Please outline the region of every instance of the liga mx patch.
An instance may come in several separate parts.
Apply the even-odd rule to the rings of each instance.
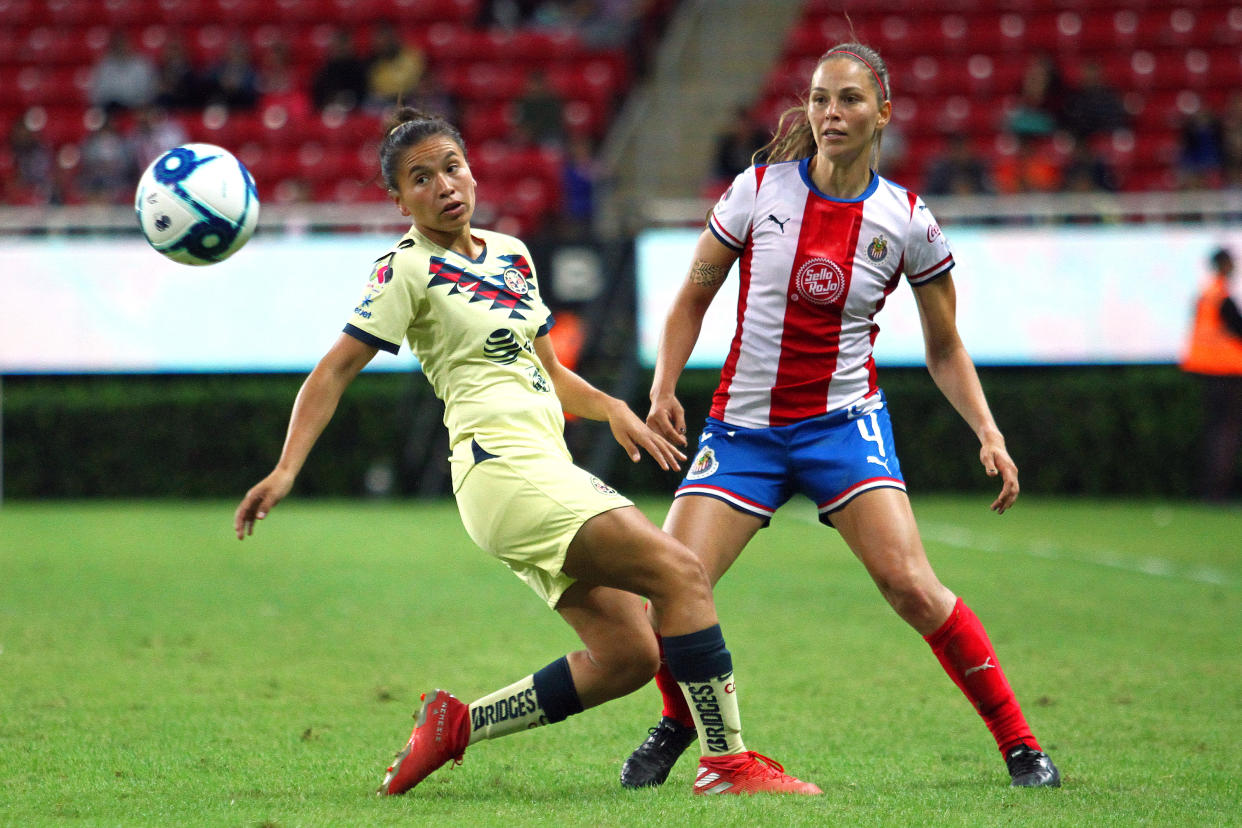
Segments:
[[[698,480],[709,476],[719,469],[719,462],[715,456],[714,450],[710,447],[703,447],[698,452],[686,475],[686,480]]]
[[[372,295],[378,294],[384,287],[392,281],[394,273],[391,263],[395,254],[389,254],[376,260],[368,280],[368,286]]]

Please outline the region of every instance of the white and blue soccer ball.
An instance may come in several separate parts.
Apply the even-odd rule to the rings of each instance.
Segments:
[[[254,179],[244,165],[228,151],[212,144],[192,143],[170,149],[152,162],[141,178],[136,192],[135,207],[142,232],[154,249],[172,260],[189,265],[207,265],[221,262],[238,251],[253,235],[259,215],[259,202]]]

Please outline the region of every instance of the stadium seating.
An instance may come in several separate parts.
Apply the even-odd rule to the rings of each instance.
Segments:
[[[768,124],[804,90],[817,58],[834,43],[857,39],[876,47],[889,65],[894,89],[894,120],[904,139],[905,155],[886,166],[885,173],[917,189],[949,133],[965,133],[972,146],[995,164],[1014,152],[1015,142],[1000,140],[1006,116],[1015,108],[1026,66],[1035,55],[1051,54],[1071,88],[1078,80],[1082,63],[1092,60],[1102,67],[1104,80],[1121,94],[1130,120],[1127,128],[1093,143],[1118,169],[1123,190],[1167,189],[1176,185],[1177,129],[1185,117],[1203,106],[1219,113],[1230,94],[1242,88],[1242,6],[1234,0],[1182,0],[1170,6],[1142,0],[1003,0],[992,5],[955,0],[932,0],[904,9],[880,0],[850,2],[848,21],[835,0],[806,0],[802,15],[754,106],[754,115]]]
[[[93,123],[86,117],[91,69],[104,53],[113,31],[125,31],[133,47],[157,61],[168,39],[182,36],[191,59],[200,71],[217,59],[233,37],[242,36],[252,49],[254,64],[261,70],[264,56],[279,45],[287,51],[291,73],[304,90],[326,55],[334,29],[353,31],[360,50],[368,46],[367,32],[376,21],[399,19],[402,38],[425,53],[429,70],[458,107],[457,117],[472,155],[483,160],[476,172],[484,193],[511,228],[525,233],[538,228],[560,200],[561,160],[557,149],[516,146],[513,103],[523,92],[527,74],[538,69],[564,102],[565,129],[602,138],[636,70],[623,50],[591,48],[573,30],[527,27],[511,31],[477,27],[483,0],[0,0],[0,129],[7,138],[15,121],[22,120],[58,153],[69,204],[81,199],[72,186],[72,171]],[[382,200],[385,196],[374,175],[381,116],[367,111],[314,113],[308,118],[291,117],[285,106],[261,102],[251,111],[206,110],[174,113],[192,140],[209,141],[234,149],[253,170],[263,199]],[[0,145],[0,171],[12,170],[13,159],[7,143]],[[653,3],[659,13],[667,13],[673,2]],[[122,129],[129,129],[133,116],[122,116]]]

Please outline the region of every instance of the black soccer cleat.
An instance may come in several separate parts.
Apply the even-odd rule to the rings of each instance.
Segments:
[[[1060,773],[1047,754],[1023,744],[1021,744],[1009,751],[1005,759],[1007,767],[1012,778],[1011,787],[1061,787]]]
[[[648,738],[637,748],[623,764],[620,775],[621,784],[627,788],[657,787],[665,782],[671,769],[685,749],[697,739],[696,728],[687,727],[668,717],[662,717],[658,725],[650,729]]]

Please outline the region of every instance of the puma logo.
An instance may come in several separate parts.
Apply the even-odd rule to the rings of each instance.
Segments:
[[[964,673],[964,677],[969,677],[975,673],[978,672],[989,669],[996,669],[996,665],[991,663],[991,657],[986,657],[985,662],[980,665],[966,669]]]
[[[773,214],[769,214],[767,219],[775,223],[779,226],[783,235],[784,229],[785,224],[791,220],[791,217],[789,217],[784,220],[777,219]]]
[[[867,458],[867,462],[879,465],[883,467],[891,474],[891,470],[889,468],[887,460],[883,460],[873,455],[869,455]]]

